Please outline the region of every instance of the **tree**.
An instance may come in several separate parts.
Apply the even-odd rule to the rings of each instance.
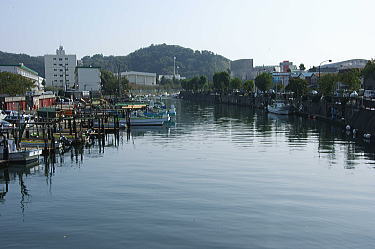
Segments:
[[[194,78],[190,79],[190,83],[193,91],[197,92],[200,86],[200,78],[196,76],[197,77],[192,77]]]
[[[322,76],[321,77],[318,82],[319,87],[319,91],[322,95],[327,96],[333,95],[335,88],[336,90],[337,76],[333,74],[326,74]]]
[[[197,77],[197,76],[190,79],[185,80],[187,79],[181,81],[181,87],[185,90],[189,91],[190,90],[197,91],[201,91],[207,83],[207,78],[204,76]]]
[[[365,89],[373,89],[375,84],[375,60],[373,59],[369,61],[368,62],[362,71],[362,73],[364,80],[364,85]]]
[[[238,78],[234,78],[230,80],[229,88],[232,90],[241,89],[242,85],[242,81]]]
[[[307,81],[303,79],[297,78],[291,78],[289,79],[289,83],[286,87],[286,90],[289,91],[293,92],[295,97],[300,97],[307,93]]]
[[[207,82],[207,77],[205,76],[200,76],[199,81],[199,85],[198,89],[201,90],[203,90],[205,85]]]
[[[264,92],[270,89],[271,89],[272,85],[272,77],[269,73],[263,72],[255,78],[255,84],[258,89]]]
[[[299,66],[299,68],[302,72],[303,71],[306,69],[304,64],[302,62]]]
[[[352,91],[356,91],[360,89],[361,83],[360,77],[361,73],[359,69],[346,69],[348,70],[341,71],[339,72],[338,77],[338,81],[342,83],[346,86],[348,90]]]
[[[0,94],[13,95],[21,94],[25,94],[26,92],[31,90],[34,86],[34,82],[29,79],[24,77],[20,75],[7,72],[0,72]]]
[[[223,92],[228,90],[229,87],[230,77],[228,73],[229,72],[218,72],[220,73],[215,73],[213,77],[214,89],[219,92]]]
[[[118,94],[128,89],[129,87],[129,81],[124,77],[119,77],[121,78],[115,77],[115,76],[112,72],[104,70],[103,71],[102,69],[101,74],[102,92],[105,94],[112,94],[110,95]]]
[[[243,87],[244,91],[248,93],[252,92],[253,91],[255,86],[254,81],[255,80],[248,80],[244,82]]]

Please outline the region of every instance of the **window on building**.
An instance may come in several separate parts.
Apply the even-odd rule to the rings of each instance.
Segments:
[[[60,77],[63,77],[63,75],[60,75]]]
[[[62,58],[59,58],[59,61],[62,61]]]
[[[55,62],[53,65],[56,66]]]
[[[69,74],[66,74],[66,77],[69,77]]]
[[[66,68],[66,71],[68,71],[68,68]]]
[[[63,81],[64,80],[60,80],[61,84]]]
[[[66,80],[66,82],[69,82],[69,80]]]
[[[60,72],[64,71],[62,70],[64,69],[60,69]]]
[[[56,58],[53,58],[53,60],[56,60]]]
[[[54,77],[57,77],[57,74],[54,74]]]
[[[65,58],[65,60],[68,60],[68,58]]]
[[[63,64],[59,64],[59,66],[63,66]]]
[[[57,69],[54,69],[54,71],[57,71]]]
[[[64,64],[67,66],[68,64],[69,63]]]

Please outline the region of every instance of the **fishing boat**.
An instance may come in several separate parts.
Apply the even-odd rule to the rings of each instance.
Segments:
[[[5,119],[7,115],[3,110],[0,110],[0,121]]]
[[[167,118],[159,117],[161,118],[154,117],[156,118],[148,117],[130,117],[130,125],[133,126],[161,126],[165,123],[170,121],[170,117],[168,116]]]
[[[34,162],[39,160],[39,157],[42,153],[42,149],[26,149],[22,150],[17,148],[15,143],[13,139],[8,139],[8,140],[4,138],[0,143],[0,160],[5,160],[9,162],[10,163],[22,164],[26,164]]]
[[[292,109],[290,105],[285,103],[284,101],[277,100],[272,104],[267,106],[267,111],[271,113],[282,115],[288,115],[292,113]]]

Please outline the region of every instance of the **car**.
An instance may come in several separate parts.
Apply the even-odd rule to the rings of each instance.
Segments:
[[[364,98],[372,98],[370,99],[375,98],[375,90],[365,90],[364,93]]]

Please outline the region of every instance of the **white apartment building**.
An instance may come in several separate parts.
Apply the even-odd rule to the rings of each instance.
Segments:
[[[91,67],[77,66],[75,72],[75,81],[78,86],[80,91],[98,91],[101,89],[100,68],[98,67]]]
[[[42,83],[44,79],[45,78],[40,77],[37,72],[27,67],[22,63],[18,64],[16,64],[0,65],[0,72],[7,72],[20,75],[33,81],[35,86],[32,90],[35,91],[39,91],[43,90],[43,86]]]
[[[127,78],[129,82],[130,83],[140,85],[156,85],[156,73],[152,73],[140,72],[128,71],[130,72],[121,72],[120,75]]]
[[[66,55],[64,50],[61,45],[56,51],[56,55],[44,55],[45,69],[45,76],[46,86],[51,86],[60,88],[65,89],[73,88],[75,81],[75,68],[77,65],[76,55]]]

